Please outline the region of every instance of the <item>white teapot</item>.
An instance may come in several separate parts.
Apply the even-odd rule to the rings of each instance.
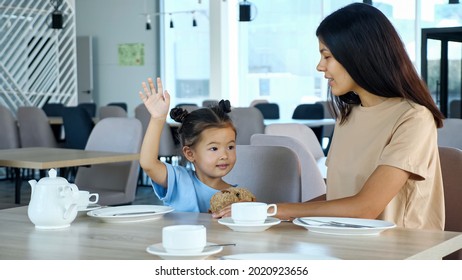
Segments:
[[[32,188],[31,195],[31,199],[28,208],[28,216],[32,223],[34,223],[36,228],[45,229],[55,229],[69,227],[76,217],[78,212],[77,205],[79,197],[79,192],[78,187],[74,184],[70,184],[65,178],[57,177],[57,173],[55,169],[49,169],[49,177],[39,179],[39,182],[32,180],[28,181]]]

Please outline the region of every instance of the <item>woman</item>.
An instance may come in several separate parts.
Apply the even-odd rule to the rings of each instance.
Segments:
[[[316,70],[323,72],[329,84],[337,122],[331,146],[326,163],[328,167],[326,201],[278,204],[278,216],[283,219],[305,216],[322,216],[351,217],[388,220],[402,227],[415,228],[444,229],[444,199],[437,143],[437,128],[442,126],[443,116],[434,103],[425,85],[416,72],[395,29],[385,16],[377,9],[369,5],[357,3],[346,6],[323,19],[316,32],[321,58]]]

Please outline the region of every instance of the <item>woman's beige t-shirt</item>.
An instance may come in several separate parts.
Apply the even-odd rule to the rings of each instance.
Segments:
[[[333,139],[326,163],[328,167],[327,180],[327,200],[352,196],[358,193],[368,178],[379,165],[386,165],[396,167],[409,172],[413,174],[400,191],[392,200],[378,218],[392,222],[403,227],[409,228],[444,229],[444,196],[437,142],[437,130],[433,116],[429,110],[422,106],[400,98],[390,98],[378,105],[370,107],[355,106],[352,111],[347,122],[342,125],[336,124]]]

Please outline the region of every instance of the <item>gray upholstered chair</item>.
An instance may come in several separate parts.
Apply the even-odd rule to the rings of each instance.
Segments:
[[[299,168],[301,175],[301,193],[300,202],[308,201],[318,197],[326,193],[326,185],[323,177],[318,167],[316,160],[309,150],[297,139],[292,137],[275,135],[261,134],[254,134],[251,138],[251,145],[260,146],[277,146],[286,147],[292,150],[297,155],[299,164]]]
[[[462,218],[461,220],[462,206],[461,202],[462,196],[462,183],[460,175],[462,172],[462,150],[450,147],[439,147],[439,152],[444,189],[445,203],[445,214],[446,218],[445,223],[445,231],[451,231],[462,232]],[[446,257],[446,259],[462,259],[462,250],[460,250]]]
[[[87,190],[91,192],[95,192],[99,194],[99,205],[116,205],[129,204],[134,201],[136,192],[138,174],[139,160],[129,162],[106,164],[98,164],[87,167],[79,167],[75,180],[75,184],[82,190]],[[97,123],[93,129],[88,140],[85,150],[109,151],[113,152],[130,153],[139,153],[142,139],[142,126],[140,121],[135,118],[105,118]]]
[[[10,149],[19,148],[20,146],[19,134],[17,122],[13,114],[10,109],[0,104],[0,149]],[[6,168],[6,178],[10,178],[13,176],[13,172],[11,172],[11,168]]]
[[[114,106],[110,105],[112,106],[103,106],[99,108],[99,119],[101,120],[105,118],[112,117],[127,117],[127,111],[125,111],[122,107],[118,106]]]
[[[236,145],[237,161],[232,171],[225,176],[224,180],[231,184],[236,184],[241,187],[247,188],[255,195],[257,200],[268,203],[289,202],[297,202],[301,201],[301,178],[299,165],[297,155],[290,149],[285,147],[271,146]]]
[[[451,147],[455,148],[462,149],[462,119],[448,118],[443,120],[444,126],[438,129],[438,146]]]
[[[250,137],[254,134],[259,134],[264,133],[264,121],[262,113],[257,108],[253,107],[236,107],[238,108],[233,108],[229,115],[232,120],[237,131],[237,135],[236,144],[241,145],[250,145]]]
[[[11,149],[20,147],[19,134],[17,122],[13,114],[10,109],[2,105],[0,105],[0,149]]]
[[[19,107],[17,111],[17,119],[19,127],[19,132],[21,147],[58,147],[58,144],[51,127],[47,116],[44,111],[40,108],[36,107]]]
[[[285,124],[270,124],[265,127],[265,134],[273,135],[288,136],[292,137],[300,141],[303,146],[306,150],[309,150],[315,159],[318,165],[318,167],[323,177],[326,178],[327,172],[327,168],[325,164],[326,157],[320,144],[315,134],[312,129],[305,125],[301,124],[291,123]]]

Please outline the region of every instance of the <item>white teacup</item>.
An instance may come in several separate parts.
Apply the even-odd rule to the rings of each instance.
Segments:
[[[85,209],[87,208],[89,204],[94,204],[98,202],[99,198],[99,194],[97,193],[91,193],[88,191],[80,190],[79,193],[79,197],[77,205],[79,210]]]
[[[231,217],[234,223],[239,224],[263,224],[268,216],[272,216],[276,215],[277,211],[277,204],[268,204],[260,202],[240,202],[238,203],[233,203],[231,206]],[[273,211],[268,213],[269,208],[273,208]]]
[[[162,244],[166,252],[172,254],[193,254],[202,252],[206,244],[206,228],[202,225],[176,225],[174,226],[167,226],[162,229]]]

